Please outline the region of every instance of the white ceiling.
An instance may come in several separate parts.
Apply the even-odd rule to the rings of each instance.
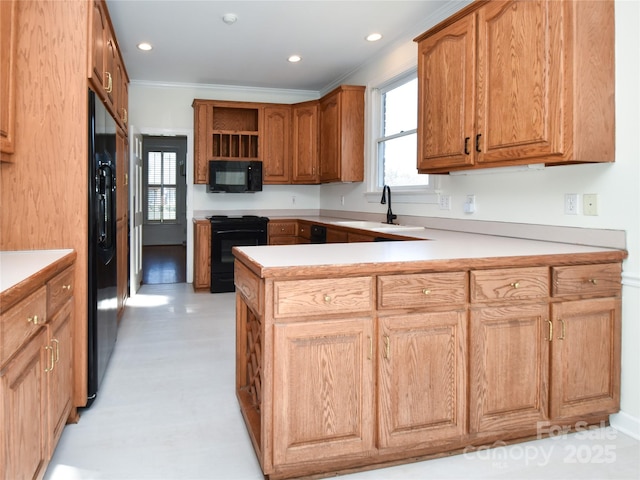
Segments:
[[[409,41],[469,2],[458,0],[426,0],[422,1],[312,0],[281,1],[265,0],[244,1],[190,0],[106,0],[130,81],[225,85],[321,91],[344,78],[358,67],[400,42]],[[151,52],[140,52],[135,46],[144,40],[155,46]],[[363,39],[373,32],[383,33],[383,39],[373,44]],[[229,13],[237,14],[238,20],[234,25],[226,25],[221,18]],[[290,64],[286,59],[292,54],[302,55],[302,62]]]

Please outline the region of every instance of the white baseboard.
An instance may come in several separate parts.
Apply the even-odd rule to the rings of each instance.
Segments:
[[[610,425],[617,430],[637,440],[640,440],[640,419],[632,416],[624,412],[619,413],[610,415]]]

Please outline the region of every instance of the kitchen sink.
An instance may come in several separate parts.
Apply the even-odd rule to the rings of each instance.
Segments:
[[[352,228],[356,228],[375,231],[378,232],[392,232],[402,230],[424,230],[424,227],[420,226],[414,226],[394,224],[389,224],[381,222],[369,221],[336,221],[332,223],[338,226],[342,226]]]

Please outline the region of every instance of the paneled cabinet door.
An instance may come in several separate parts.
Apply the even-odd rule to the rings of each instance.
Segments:
[[[211,277],[210,279],[211,249],[211,228],[209,220],[202,220],[194,223],[194,275],[193,286],[194,290],[208,290],[210,287]]]
[[[273,457],[275,466],[360,454],[374,450],[374,410],[373,349],[373,320],[369,317],[281,324],[274,326],[274,357],[273,392],[278,398],[277,407],[273,411]]]
[[[0,99],[0,154],[0,161],[11,161],[11,156],[6,155],[14,152],[15,116],[15,90],[16,83],[15,79],[16,45],[17,31],[18,25],[17,20],[18,2],[14,0],[5,0],[0,2]]]
[[[70,299],[50,321],[48,326],[49,338],[47,353],[48,357],[46,361],[51,363],[47,367],[49,379],[48,383],[49,387],[48,397],[49,403],[49,430],[51,437],[49,443],[49,456],[51,456],[61,435],[72,408],[73,356],[72,335],[73,311],[74,300]]]
[[[548,303],[478,308],[471,309],[469,336],[470,350],[469,412],[471,432],[504,431],[526,428],[535,428],[536,422],[547,420],[549,363],[549,326]]]
[[[380,448],[415,446],[432,441],[462,437],[466,428],[466,310],[434,313],[422,313],[380,318],[380,332],[378,346],[379,375],[378,380],[380,401],[378,414],[379,440]]]
[[[46,329],[42,328],[0,372],[0,394],[2,411],[0,413],[1,427],[0,471],[4,480],[12,480],[20,478],[41,478],[44,473],[47,457],[47,410],[45,406],[46,393],[46,383],[45,372],[47,355],[45,355]]]
[[[318,123],[318,117],[319,105],[317,101],[293,105],[292,122],[293,139],[292,144],[293,157],[292,168],[292,183],[311,184],[319,184],[318,153],[319,144],[318,139],[319,130]]]
[[[264,109],[264,137],[263,179],[265,184],[286,184],[290,182],[291,172],[291,151],[290,147],[291,115],[291,107],[287,105],[285,106],[275,106],[267,105]]]
[[[319,108],[320,120],[320,178],[322,182],[340,181],[340,135],[341,127],[340,120],[341,110],[339,100],[339,91],[321,99]]]
[[[475,45],[476,28],[475,15],[468,15],[447,28],[427,38],[419,43],[418,64],[418,101],[419,105],[418,128],[418,170],[445,168],[464,167],[473,165],[473,149],[471,137],[474,125]]]
[[[620,299],[604,298],[557,303],[552,304],[552,316],[554,324],[554,338],[551,344],[552,358],[550,418],[571,417],[599,413],[603,414],[614,413],[619,410],[620,392],[620,362],[621,310]]]

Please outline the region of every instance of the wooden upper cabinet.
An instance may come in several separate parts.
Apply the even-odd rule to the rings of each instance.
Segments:
[[[263,152],[263,180],[265,184],[285,184],[290,183],[291,175],[291,107],[287,105],[269,105],[264,107]]]
[[[332,91],[320,100],[319,124],[320,128],[320,182],[358,182],[364,180],[364,95],[365,87],[359,86],[341,86]]]
[[[90,32],[90,48],[89,79],[95,91],[105,104],[119,124],[126,130],[128,122],[128,78],[124,63],[120,55],[116,38],[110,20],[107,8],[103,0],[94,0],[91,17]]]
[[[4,154],[10,154],[14,152],[15,116],[15,71],[16,49],[17,15],[17,2],[13,0],[0,2],[0,99],[0,153],[0,161],[11,161],[11,157]]]
[[[318,101],[313,101],[293,105],[292,116],[292,183],[311,184],[319,184],[318,151],[319,147],[318,134],[319,134],[318,125],[319,106]]]
[[[579,162],[614,162],[614,62],[613,1],[591,2],[545,0],[533,1],[512,0],[507,2],[477,2],[415,40],[419,43],[418,71],[419,81],[418,167],[419,173],[435,173],[461,169],[542,163],[550,165]]]

